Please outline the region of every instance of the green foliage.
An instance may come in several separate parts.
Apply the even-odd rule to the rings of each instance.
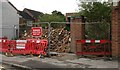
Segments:
[[[81,5],[79,5],[80,9],[80,14],[84,15],[87,19],[88,22],[101,22],[102,21],[111,22],[111,13],[112,7],[110,6],[113,6],[109,3],[105,2],[102,3],[98,2],[93,2],[85,3],[83,1]]]
[[[55,11],[52,12],[52,14],[44,14],[44,15],[39,17],[40,21],[43,22],[64,22],[65,20],[65,16],[60,12],[55,10]]]
[[[89,39],[109,39],[110,37],[110,24],[105,22],[101,22],[103,23],[99,22],[101,23],[89,24],[85,25],[85,33]]]
[[[85,27],[85,35],[87,36],[86,39],[110,39],[110,32],[111,22],[111,18],[112,4],[106,2],[100,3],[102,2],[89,2],[87,3],[83,2],[79,5],[80,9],[80,14],[86,17],[86,21],[90,23],[93,23],[91,24],[86,24]],[[93,24],[94,23],[91,22],[98,22]]]

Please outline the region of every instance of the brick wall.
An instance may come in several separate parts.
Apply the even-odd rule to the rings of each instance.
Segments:
[[[119,53],[120,49],[120,1],[118,6],[116,6],[112,7],[112,56],[115,57],[120,56],[120,51]]]
[[[80,53],[81,49],[81,44],[80,44],[76,46],[76,40],[80,40],[83,39],[84,31],[84,25],[80,23],[83,23],[81,22],[81,18],[75,18],[71,20],[73,21],[72,22],[70,26],[71,28],[71,50],[69,51],[76,53],[74,52],[79,51]]]

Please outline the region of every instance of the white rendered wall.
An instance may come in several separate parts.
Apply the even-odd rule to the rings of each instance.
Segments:
[[[14,25],[17,25],[16,29],[19,29],[19,25],[18,27],[19,23],[19,15],[17,14],[17,10],[12,7],[8,2],[2,2],[2,9],[0,7],[0,10],[2,10],[2,20],[0,18],[0,21],[2,21],[2,33],[2,37],[5,36],[9,38],[10,39],[14,38],[16,35],[14,34],[16,34]]]

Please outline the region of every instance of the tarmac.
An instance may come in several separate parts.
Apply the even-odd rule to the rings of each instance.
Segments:
[[[39,58],[36,56],[31,57],[27,55],[28,56],[18,55],[12,57],[8,57],[2,54],[0,54],[0,55],[2,58],[1,60],[3,64],[7,65],[11,65],[15,67],[16,66],[18,68],[28,69],[29,70],[38,69],[38,70],[42,68],[77,68],[88,69],[88,68],[92,69],[90,68],[95,69],[93,68],[101,69],[101,68],[106,70],[106,68],[110,70],[110,69],[114,70],[115,68],[115,70],[119,69],[119,67],[118,60],[107,60],[107,61],[102,58],[97,59],[83,58],[84,57],[78,58],[75,54],[62,53],[62,54],[57,55],[59,56],[53,56],[50,58],[46,57],[42,58]],[[2,66],[0,67],[1,69],[2,67]]]

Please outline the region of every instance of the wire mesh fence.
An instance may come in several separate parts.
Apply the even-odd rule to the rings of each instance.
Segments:
[[[49,29],[49,24],[46,22],[38,22],[40,23],[35,23],[30,26],[24,25],[20,25],[19,32],[19,38],[17,39],[22,39],[35,38],[44,39],[48,39],[48,32],[49,34],[48,30],[49,31],[48,27]],[[42,29],[41,36],[33,36],[32,33],[32,28],[36,28],[34,27],[41,27]]]
[[[92,53],[107,51],[111,51],[111,42],[110,44],[111,38],[111,28],[110,23],[102,22],[85,23],[73,22],[50,22],[52,23],[46,22],[36,22],[38,23],[34,23],[31,25],[24,24],[20,25],[14,25],[14,27],[12,28],[0,28],[2,29],[6,29],[2,31],[5,32],[7,32],[11,30],[12,30],[11,36],[13,33],[12,39],[19,39],[23,40],[32,38],[33,39],[47,39],[49,43],[48,45],[49,47],[48,46],[49,51],[56,52],[85,52]],[[41,27],[42,29],[41,36],[33,36],[32,33],[32,28],[34,28],[35,27]],[[105,40],[110,42],[108,43],[109,42],[105,43],[102,43],[101,45],[101,39],[102,41]],[[75,44],[77,43],[76,40],[80,40],[80,45]],[[85,41],[83,45],[81,41]],[[95,48],[95,47],[99,47],[100,48]],[[7,34],[3,33],[5,34],[4,36]],[[94,47],[95,50],[93,50]],[[108,48],[103,48],[106,47]],[[91,49],[92,46],[92,50]],[[98,43],[95,43],[96,42]]]
[[[97,23],[93,23],[85,24],[85,39],[105,39],[110,40],[110,35],[111,37],[110,32],[111,32],[110,27],[110,23],[102,22],[95,22]]]
[[[111,28],[110,23],[102,22],[95,22],[93,23],[86,23],[78,25],[81,26],[81,30],[83,30],[79,32],[83,33],[81,35],[82,37],[76,40],[76,48],[77,54],[82,55],[111,55]]]
[[[69,28],[71,27],[67,26],[71,24],[70,23],[64,22],[52,22],[51,25],[50,29],[51,27],[51,35],[50,33],[51,41],[50,40],[51,49],[50,47],[51,51],[58,52],[70,52],[70,38],[71,40],[70,35],[70,29]]]

